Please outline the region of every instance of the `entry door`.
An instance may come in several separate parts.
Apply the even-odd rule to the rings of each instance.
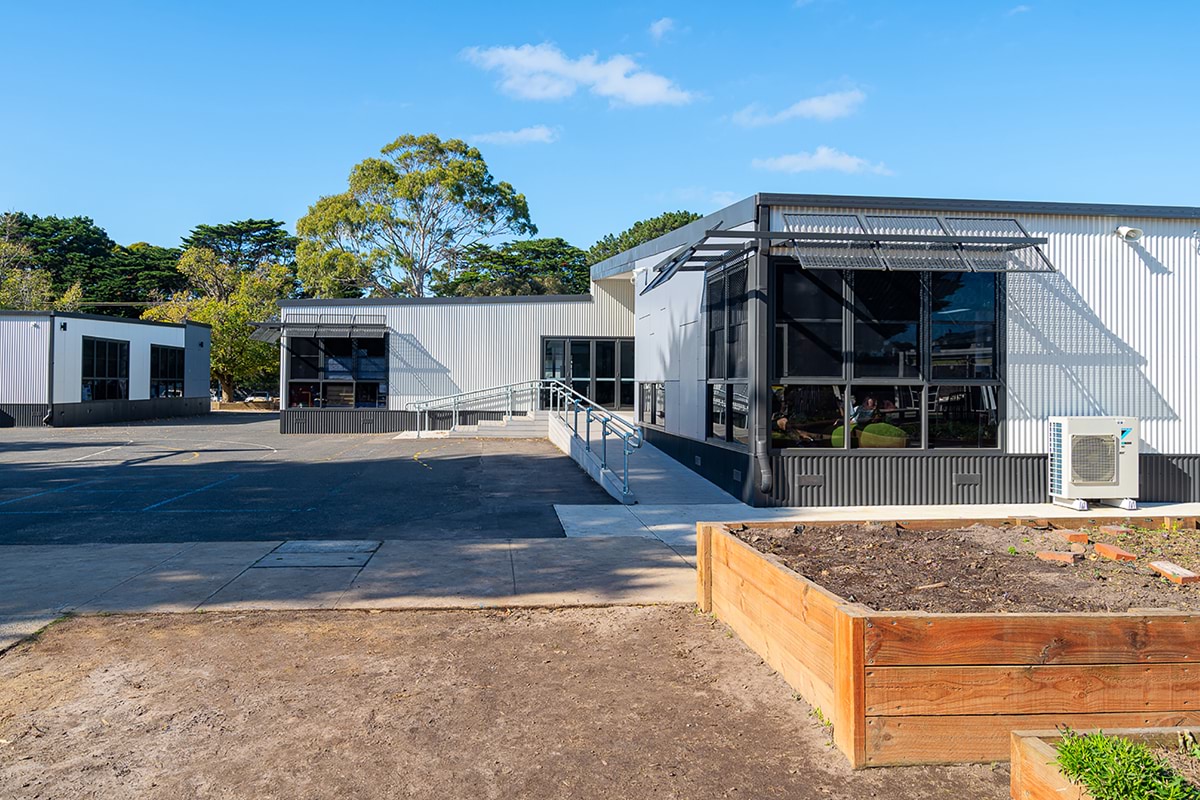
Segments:
[[[579,339],[555,338],[543,340],[542,378],[563,381],[580,394],[607,408],[632,409],[635,398],[633,341],[618,339]]]

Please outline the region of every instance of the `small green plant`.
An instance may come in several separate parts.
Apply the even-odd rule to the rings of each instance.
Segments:
[[[1099,733],[1081,735],[1066,728],[1056,746],[1059,767],[1069,779],[1084,786],[1095,800],[1200,800],[1200,790],[1154,755],[1146,745]]]
[[[1018,551],[1016,547],[1011,545],[1010,545],[1007,550],[1010,555],[1017,555]]]
[[[822,711],[819,707],[814,707],[809,713],[809,717],[814,717],[824,728],[832,728],[832,722],[826,718]],[[794,693],[793,697],[798,700],[802,699],[798,693]]]

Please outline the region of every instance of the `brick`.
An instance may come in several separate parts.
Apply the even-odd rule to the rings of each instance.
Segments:
[[[1044,561],[1059,563],[1073,564],[1081,560],[1083,556],[1077,553],[1050,551],[1040,551],[1036,553],[1036,557]]]
[[[1118,561],[1135,561],[1137,556],[1115,545],[1102,543],[1094,544],[1095,552],[1105,558]]]
[[[1172,582],[1178,584],[1188,584],[1200,582],[1200,575],[1187,569],[1168,561],[1155,561],[1150,563],[1150,568]]]
[[[1072,542],[1069,547],[1071,553],[1081,554],[1085,554],[1087,552],[1087,548],[1086,544]]]
[[[1089,536],[1086,532],[1075,530],[1064,530],[1056,531],[1064,540],[1070,543],[1078,543],[1087,544],[1089,541]]]
[[[1127,535],[1132,533],[1131,529],[1125,526],[1113,525],[1104,525],[1099,528],[1100,532],[1105,534],[1117,536]]]

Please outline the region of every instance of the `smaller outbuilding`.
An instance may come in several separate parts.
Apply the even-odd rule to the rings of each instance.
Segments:
[[[204,414],[210,411],[210,326],[198,323],[172,324],[77,313],[38,311],[0,311],[0,427],[53,425],[74,426],[107,422]]]

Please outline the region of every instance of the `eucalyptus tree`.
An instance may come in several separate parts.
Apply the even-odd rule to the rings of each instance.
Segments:
[[[452,280],[460,273],[463,254],[472,246],[498,236],[536,234],[525,197],[506,182],[496,182],[479,150],[460,140],[427,135],[403,135],[383,148],[379,157],[366,158],[351,170],[347,191],[320,198],[297,223],[299,242],[297,249],[298,275],[307,292],[319,296],[425,296],[435,270],[442,280]]]

